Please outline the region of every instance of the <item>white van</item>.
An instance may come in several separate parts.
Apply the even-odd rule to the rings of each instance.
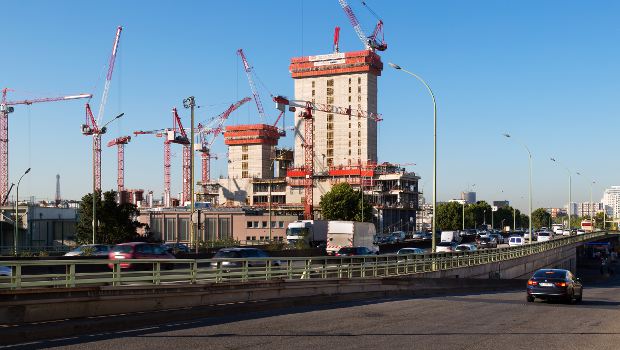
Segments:
[[[521,246],[525,244],[525,240],[523,237],[519,236],[512,236],[508,238],[508,243],[510,247],[517,246]]]
[[[537,236],[537,241],[540,242],[544,241],[548,241],[552,239],[552,233],[549,231],[542,231],[544,232],[539,232]]]

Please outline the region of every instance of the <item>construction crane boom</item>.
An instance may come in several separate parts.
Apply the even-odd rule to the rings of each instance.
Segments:
[[[9,101],[7,99],[7,93],[14,90],[6,88],[2,88],[2,98],[0,102],[0,198],[4,198],[8,195],[9,189],[9,179],[8,144],[9,137],[8,128],[8,115],[14,111],[13,105],[30,105],[36,103],[61,101],[87,98],[91,98],[93,94],[81,94],[57,97],[45,98],[39,98],[23,100]]]
[[[111,81],[115,63],[118,47],[120,41],[120,37],[122,30],[122,26],[118,26],[115,37],[111,55],[109,59],[108,67],[108,71],[106,77],[102,98],[97,116],[97,122],[100,123],[103,117],[104,112],[107,101]]]
[[[253,80],[252,75],[253,68],[249,64],[245,55],[242,49],[238,49],[237,53],[241,58],[243,62],[244,70],[247,76],[248,80],[257,108],[259,115],[261,119],[265,119],[265,114],[260,97],[259,93],[257,89]]]
[[[338,0],[345,13],[354,29],[358,37],[363,44],[366,50],[373,50],[384,51],[387,49],[387,45],[384,40],[383,35],[383,22],[379,19],[377,24],[371,36],[367,36],[363,30],[360,23],[355,14],[351,8],[348,4],[346,0]],[[371,13],[375,16],[377,15],[374,12],[368,8]],[[362,2],[363,5],[367,7],[366,2]],[[381,39],[378,37],[381,36]]]
[[[231,105],[223,112],[214,119],[215,125],[210,128],[205,128],[205,126],[199,123],[197,130],[199,137],[199,144],[195,145],[197,147],[197,151],[201,152],[202,168],[202,183],[204,187],[210,180],[210,159],[213,158],[218,159],[215,155],[211,154],[210,149],[213,143],[222,131],[224,124],[230,115],[232,113],[241,106],[252,99],[248,97],[246,97],[241,100]],[[208,141],[207,135],[212,135]]]

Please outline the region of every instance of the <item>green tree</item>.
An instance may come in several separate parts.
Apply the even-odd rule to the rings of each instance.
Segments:
[[[437,212],[437,216],[436,221],[438,229],[443,231],[448,230],[460,230],[462,226],[462,204],[455,202],[449,202],[447,203],[439,203],[436,208]]]
[[[138,239],[137,228],[143,225],[135,220],[139,214],[135,205],[127,203],[119,204],[116,201],[117,195],[115,191],[108,191],[103,194],[103,201],[99,191],[95,197],[98,225],[96,235],[96,243],[115,244]],[[78,244],[85,244],[92,243],[92,227],[93,199],[92,194],[86,194],[82,199],[78,213],[79,218],[76,230],[76,240]]]
[[[332,187],[330,191],[321,196],[320,204],[322,217],[327,220],[363,221],[372,222],[373,217],[372,212],[372,205],[366,200],[362,200],[362,193],[353,189],[348,183],[341,183]]]
[[[539,208],[532,212],[532,224],[533,228],[537,228],[545,227],[549,226],[551,215],[545,208]]]

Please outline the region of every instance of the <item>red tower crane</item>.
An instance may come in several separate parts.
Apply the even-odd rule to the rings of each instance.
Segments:
[[[122,136],[108,142],[107,146],[111,147],[116,145],[118,147],[117,152],[118,157],[117,160],[118,164],[117,173],[117,183],[119,196],[124,189],[124,146],[131,141],[131,136]]]
[[[304,120],[304,166],[301,171],[297,170],[297,174],[304,176],[303,184],[305,197],[304,210],[304,218],[310,220],[313,218],[313,196],[314,156],[313,134],[314,130],[314,121],[313,110],[348,116],[356,116],[371,119],[375,121],[382,120],[380,114],[354,109],[322,104],[299,100],[289,100],[285,97],[281,96],[277,96],[273,99],[276,103],[276,107],[283,113],[288,105],[290,110],[294,112],[298,107],[303,109],[299,116]]]
[[[35,103],[61,101],[88,98],[92,98],[92,94],[82,94],[48,98],[38,98],[26,100],[7,101],[7,93],[13,90],[5,88],[1,90],[2,92],[2,99],[0,103],[0,198],[6,198],[9,189],[8,182],[9,173],[8,158],[8,115],[14,111],[13,105],[30,105]]]
[[[231,105],[221,114],[211,120],[215,125],[208,128],[199,123],[198,126],[198,130],[200,143],[195,145],[196,151],[201,152],[202,168],[202,183],[204,187],[210,180],[210,159],[213,158],[217,159],[217,157],[210,153],[210,148],[215,140],[223,130],[223,125],[230,115],[234,111],[247,102],[248,102],[252,99],[248,97],[246,97],[241,100]],[[209,139],[207,139],[207,135],[211,135]]]
[[[86,104],[86,122],[82,126],[82,134],[86,136],[93,136],[93,171],[94,175],[93,180],[93,193],[101,190],[101,135],[106,132],[105,126],[100,128],[99,125],[103,116],[108,95],[118,48],[122,28],[120,25],[117,29],[114,41],[111,55],[109,61],[105,84],[96,120],[93,115],[89,103]],[[119,118],[121,116],[117,116],[115,119]]]
[[[181,203],[182,205],[191,199],[189,198],[190,192],[190,185],[191,187],[190,178],[191,173],[190,162],[191,153],[190,146],[190,141],[175,107],[172,110],[173,121],[173,125],[172,129],[168,129],[167,138],[167,142],[172,143],[180,144],[183,146],[182,167],[183,183],[183,187]],[[168,152],[168,158],[169,156],[169,150]]]
[[[376,13],[369,8],[363,0],[362,3],[378,20],[372,35],[367,36],[363,30],[356,16],[346,0],[338,0],[360,40],[367,50],[377,51],[385,51],[387,48],[387,44],[384,40],[383,29],[383,23]]]
[[[135,136],[148,134],[153,135],[157,137],[164,137],[164,206],[169,207],[171,206],[171,177],[170,173],[171,163],[170,146],[170,142],[167,138],[169,129],[157,129],[155,130],[143,131],[141,130],[132,132]]]

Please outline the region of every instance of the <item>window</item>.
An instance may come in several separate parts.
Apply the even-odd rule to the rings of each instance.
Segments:
[[[333,79],[329,79],[328,81],[327,79],[327,86],[329,87],[333,87],[334,85],[334,81]]]
[[[248,152],[248,145],[242,145],[242,152]]]
[[[262,221],[262,228],[268,228],[267,221]]]
[[[176,239],[175,231],[176,222],[175,218],[166,218],[165,221],[165,230],[166,228],[165,237],[166,241],[175,241]]]
[[[352,80],[350,77],[348,80],[349,85],[350,83],[351,85]]]
[[[333,149],[327,149],[327,156],[329,157],[333,157]]]
[[[358,77],[358,84],[361,84],[361,77]]]
[[[242,170],[247,170],[248,168],[248,162],[242,162]]]
[[[331,104],[330,105],[334,103],[334,97],[332,96],[328,96],[326,102],[327,100],[327,104]]]
[[[348,102],[351,102],[351,97],[349,94],[348,98]]]
[[[351,93],[352,91],[352,89],[349,85],[349,89],[348,87],[349,91],[347,92]]]
[[[315,81],[312,81],[312,88],[316,87],[315,86]]]
[[[219,230],[218,235],[219,233],[219,239],[227,239],[232,237],[230,230],[230,219],[228,218],[219,218]]]
[[[278,221],[278,227],[280,228],[284,228],[284,222],[282,221]]]
[[[334,92],[334,89],[332,88],[327,88],[327,95],[329,96],[333,96]]]
[[[259,228],[259,222],[257,221],[253,221],[253,228]]]
[[[361,93],[361,86],[358,86],[358,93],[362,94]]]
[[[313,98],[315,95],[315,91],[313,88],[312,93]]]
[[[271,228],[276,228],[276,222],[275,221],[271,221]]]
[[[249,178],[249,172],[247,171],[242,171],[242,178]]]
[[[216,218],[205,218],[204,223],[204,233],[205,237],[204,237],[206,241],[213,241],[217,239],[216,228]]]
[[[248,158],[248,154],[242,154],[242,160],[248,160],[249,156]]]
[[[251,221],[247,221],[246,226],[246,228],[252,228],[253,226],[252,227],[252,223]]]
[[[250,241],[251,239],[251,237],[250,236],[246,236],[246,241]]]
[[[179,240],[182,241],[188,241],[189,239],[189,219],[187,218],[180,218],[179,221]]]

